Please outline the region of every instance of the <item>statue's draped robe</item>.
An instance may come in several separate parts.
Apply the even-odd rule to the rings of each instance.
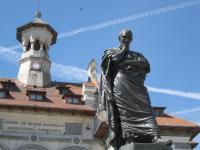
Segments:
[[[144,81],[147,73],[151,70],[148,62],[145,57],[141,54],[136,52],[128,51],[124,53],[120,53],[118,49],[110,49],[106,50],[102,59],[102,65],[101,63],[102,71],[101,82],[100,87],[103,100],[103,105],[107,112],[108,117],[108,121],[110,129],[109,138],[109,143],[118,149],[120,146],[124,145],[127,141],[132,142],[138,137],[143,137],[147,136],[153,137],[158,135],[158,128],[156,122],[155,117],[153,113],[147,89],[144,85]]]

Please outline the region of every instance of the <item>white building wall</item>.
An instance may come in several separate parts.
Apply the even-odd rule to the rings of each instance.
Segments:
[[[29,61],[27,61],[22,64],[24,65],[20,65],[19,71],[18,74],[18,78],[17,78],[19,82],[20,82],[26,85],[28,84],[28,78],[27,77],[29,76],[29,72],[31,64],[31,62]]]
[[[80,115],[64,114],[66,115],[59,114],[40,112],[14,112],[16,111],[10,112],[6,112],[0,111],[0,145],[8,146],[10,150],[23,150],[23,147],[28,147],[32,148],[37,147],[37,150],[41,148],[42,149],[47,148],[47,150],[68,150],[67,147],[74,146],[82,150],[104,150],[104,145],[99,140],[95,139],[94,134],[95,130],[94,123],[94,117]],[[82,134],[78,134],[74,135],[66,133],[65,124],[67,123],[75,123],[82,124]],[[73,127],[68,130],[69,131],[73,130]],[[34,136],[36,140],[31,140]]]
[[[97,92],[97,88],[94,86],[88,86],[84,84],[83,83],[82,89],[83,101],[85,101],[85,104],[95,109],[96,110],[97,110],[98,104],[98,96],[94,94]]]
[[[161,137],[165,140],[170,139],[174,142],[188,142],[190,140],[190,136],[188,135],[183,136],[179,136],[175,135],[177,136],[173,135],[175,136],[163,136]]]
[[[191,144],[189,144],[190,140],[190,135],[181,135],[183,136],[179,135],[173,135],[169,136],[165,135],[167,136],[162,136],[162,139],[165,140],[171,140],[173,144],[172,145],[173,150],[192,150]]]

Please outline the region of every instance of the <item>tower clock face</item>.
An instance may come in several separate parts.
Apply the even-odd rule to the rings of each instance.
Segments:
[[[33,62],[32,65],[32,69],[36,70],[40,70],[41,68],[41,64],[38,62]]]

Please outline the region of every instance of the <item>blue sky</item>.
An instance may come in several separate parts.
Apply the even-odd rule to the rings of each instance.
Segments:
[[[146,85],[150,87],[150,95],[153,106],[166,106],[169,113],[174,113],[179,117],[195,122],[200,123],[200,71],[199,67],[200,61],[199,57],[200,55],[200,22],[199,18],[200,12],[200,0],[140,0],[73,0],[53,0],[49,1],[45,0],[41,0],[40,5],[40,9],[42,13],[42,19],[50,24],[58,32],[60,37],[55,45],[50,48],[50,57],[53,63],[52,68],[52,76],[53,80],[74,82],[79,82],[86,81],[86,69],[92,58],[96,59],[98,65],[100,64],[102,55],[106,48],[118,47],[119,43],[117,38],[120,31],[124,28],[130,28],[133,32],[134,39],[131,45],[131,49],[143,53],[148,59],[151,65],[151,72],[147,75]],[[20,26],[33,20],[35,12],[37,8],[37,0],[21,0],[19,1],[8,0],[1,1],[0,10],[1,21],[0,30],[0,77],[16,77],[18,72],[19,66],[17,60],[23,50],[15,47],[20,44],[16,39],[16,27]],[[195,139],[200,143],[200,138]]]

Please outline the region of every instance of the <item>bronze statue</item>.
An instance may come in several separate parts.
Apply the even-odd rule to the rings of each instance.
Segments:
[[[146,74],[150,72],[150,66],[146,58],[140,53],[129,50],[129,46],[132,40],[132,32],[126,28],[125,30],[121,31],[119,37],[120,44],[119,48],[115,48],[106,50],[102,59],[102,63],[101,65],[102,71],[100,89],[101,95],[103,99],[103,105],[106,111],[107,111],[109,128],[109,136],[107,141],[111,145],[117,150],[123,145],[133,142],[136,143],[150,143],[154,142],[155,137],[158,137],[158,129],[154,114],[151,105],[150,100],[147,89],[144,85]]]

